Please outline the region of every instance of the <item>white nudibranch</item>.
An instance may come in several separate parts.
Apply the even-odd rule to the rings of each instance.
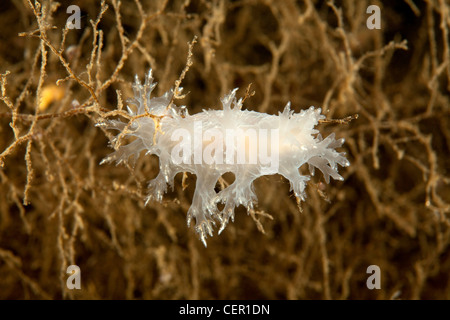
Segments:
[[[331,177],[337,180],[343,180],[342,176],[338,174],[337,165],[347,167],[349,163],[343,152],[339,153],[334,149],[342,146],[344,139],[335,140],[334,132],[323,140],[318,130],[314,129],[320,120],[325,118],[320,108],[311,107],[298,113],[291,112],[289,102],[282,113],[272,115],[242,109],[242,99],[236,100],[236,88],[221,100],[223,106],[223,110],[206,110],[190,116],[185,106],[178,107],[173,104],[173,91],[171,90],[159,97],[150,97],[155,85],[150,69],[145,78],[145,83],[141,84],[137,76],[133,85],[134,98],[127,100],[127,107],[130,118],[129,123],[118,120],[107,120],[96,125],[121,131],[110,143],[114,146],[118,141],[120,146],[100,163],[115,161],[116,163],[127,162],[131,156],[134,163],[144,149],[148,155],[158,155],[160,171],[156,178],[149,182],[150,193],[147,198],[147,203],[151,200],[161,201],[168,185],[173,189],[176,173],[189,172],[196,175],[197,179],[193,200],[187,214],[187,225],[195,218],[195,230],[206,247],[206,235],[212,236],[216,222],[220,223],[219,234],[223,231],[230,219],[234,221],[234,210],[241,204],[251,211],[257,200],[253,185],[254,180],[264,175],[280,174],[289,180],[291,188],[298,200],[305,200],[305,185],[311,176],[300,174],[299,168],[307,163],[312,176],[316,167],[322,172],[327,183]],[[220,192],[214,191],[220,176],[228,172],[234,173],[235,181]],[[121,145],[121,139],[129,136],[135,140],[125,145]],[[223,203],[223,210],[218,209],[218,203]]]

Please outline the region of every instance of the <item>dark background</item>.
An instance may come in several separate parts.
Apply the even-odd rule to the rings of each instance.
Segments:
[[[67,30],[62,44],[68,2],[11,0],[0,3],[0,69],[2,84],[0,107],[0,197],[0,299],[414,299],[450,299],[450,131],[449,102],[450,78],[449,9],[445,1],[337,1],[333,4],[322,1],[263,0],[224,1],[134,1],[110,2],[96,25],[101,9],[100,1],[70,1],[81,8],[81,30]],[[318,173],[307,186],[307,198],[300,213],[287,181],[278,175],[263,177],[256,182],[258,218],[266,233],[264,235],[243,207],[236,209],[236,218],[221,235],[210,238],[205,249],[192,228],[186,228],[186,217],[195,185],[195,176],[188,175],[186,190],[182,190],[180,174],[173,192],[166,195],[162,204],[154,203],[144,206],[147,182],[158,174],[158,158],[141,155],[135,167],[98,164],[110,151],[107,138],[112,136],[94,125],[118,106],[118,89],[123,100],[132,96],[131,84],[135,73],[142,79],[150,66],[158,83],[157,95],[170,89],[187,63],[188,43],[198,36],[193,52],[193,64],[182,83],[188,96],[175,104],[188,106],[190,114],[209,108],[220,108],[220,97],[237,86],[241,97],[250,83],[255,93],[243,106],[250,110],[277,114],[289,100],[296,113],[312,105],[321,108],[329,120],[359,114],[359,118],[347,124],[319,124],[323,137],[333,133],[346,139],[343,149],[352,165],[339,171],[346,181],[326,184]],[[74,263],[81,268],[82,290],[66,289],[66,268]],[[366,8],[373,3],[381,8],[381,30],[368,30]],[[381,272],[381,290],[369,290],[366,285],[368,265],[379,265]]]

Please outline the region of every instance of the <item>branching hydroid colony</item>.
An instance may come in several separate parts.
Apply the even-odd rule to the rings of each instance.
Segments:
[[[337,165],[346,166],[350,165],[343,153],[334,150],[343,144],[344,139],[335,140],[334,133],[323,139],[318,131],[314,128],[325,116],[321,114],[321,109],[312,107],[299,113],[291,112],[289,102],[283,112],[278,115],[271,115],[242,109],[242,99],[236,100],[236,88],[222,99],[223,110],[205,110],[193,115],[189,114],[186,107],[178,107],[173,104],[173,89],[158,97],[150,97],[155,85],[150,69],[142,86],[137,75],[133,86],[134,98],[128,100],[127,108],[131,120],[127,123],[117,120],[109,120],[98,124],[106,128],[120,130],[119,134],[110,142],[117,147],[116,151],[104,159],[101,163],[113,161],[117,163],[126,162],[132,157],[134,162],[144,149],[147,155],[155,155],[159,157],[160,173],[149,184],[150,191],[147,202],[151,200],[161,201],[169,184],[173,189],[175,174],[182,172],[189,172],[198,176],[192,203],[187,214],[188,227],[194,217],[196,222],[195,229],[205,246],[207,233],[211,236],[216,222],[220,223],[219,234],[223,231],[230,219],[234,221],[234,209],[241,204],[246,207],[248,211],[252,210],[257,198],[253,189],[253,181],[260,176],[279,173],[289,180],[291,187],[298,201],[305,200],[305,184],[311,176],[299,174],[299,168],[307,162],[312,176],[315,168],[321,170],[328,184],[330,178],[344,180],[337,172]],[[215,187],[218,180],[225,172],[233,172],[236,181],[216,194]],[[120,145],[123,137],[135,137],[134,141],[125,145]],[[217,204],[224,203],[223,209],[219,210]]]

